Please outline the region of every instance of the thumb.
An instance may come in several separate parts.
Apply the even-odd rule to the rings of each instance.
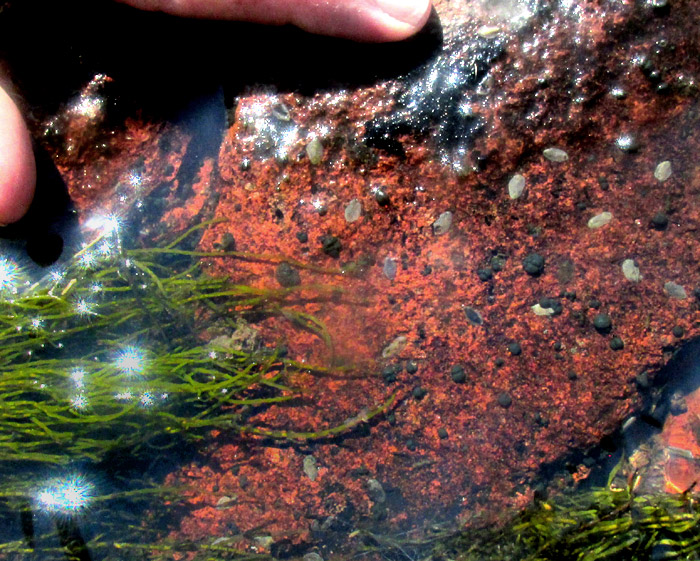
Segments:
[[[29,132],[18,108],[6,91],[0,87],[0,224],[5,225],[19,220],[27,211],[31,202],[35,188],[36,176],[34,156]]]
[[[165,12],[175,15],[200,18],[237,20],[276,25],[293,24],[309,32],[368,42],[398,41],[407,38],[421,29],[430,15],[430,0],[120,0],[138,8]]]

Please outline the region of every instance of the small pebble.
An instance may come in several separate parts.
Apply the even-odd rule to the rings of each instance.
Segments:
[[[411,374],[415,374],[418,370],[418,364],[414,361],[409,361],[406,365],[405,369],[407,373]]]
[[[542,307],[539,303],[532,306],[531,305],[531,310],[533,311],[535,315],[540,316],[552,316],[554,315],[554,311],[552,308],[548,308]]]
[[[386,502],[386,493],[381,484],[377,479],[372,478],[367,480],[368,494],[370,499],[376,503],[382,503]]]
[[[593,320],[593,324],[595,329],[600,333],[605,334],[610,332],[612,328],[612,322],[610,316],[607,314],[601,314],[596,315]]]
[[[668,297],[675,299],[687,299],[687,294],[684,288],[680,285],[671,281],[669,281],[664,284],[664,290]]]
[[[306,553],[303,557],[303,561],[324,561],[324,560],[321,555],[316,552],[308,552],[310,553]]]
[[[517,356],[521,354],[522,353],[522,349],[521,345],[517,342],[513,342],[513,343],[508,344],[507,348],[511,355],[513,356]]]
[[[567,161],[569,158],[568,154],[563,150],[555,147],[551,147],[543,150],[543,154],[546,159],[550,161],[559,163]]]
[[[651,386],[647,371],[645,371],[635,376],[635,381],[637,385],[638,385],[640,389],[647,389]]]
[[[525,272],[532,276],[538,276],[542,274],[544,270],[545,261],[543,257],[537,253],[533,253],[528,255],[523,259],[522,264]]]
[[[345,220],[350,223],[357,221],[360,217],[362,213],[362,205],[360,201],[356,198],[348,203],[345,208],[344,212]]]
[[[681,338],[683,337],[685,332],[683,327],[679,325],[677,325],[673,327],[672,332],[675,338]]]
[[[317,137],[308,143],[305,150],[311,164],[318,165],[322,160],[324,152],[323,146],[321,142]]]
[[[611,340],[609,345],[611,349],[615,351],[624,349],[624,344],[621,338],[616,336],[611,339]]]
[[[454,383],[464,383],[466,380],[466,374],[464,368],[460,365],[454,365],[451,370],[451,377]]]
[[[402,335],[399,335],[385,347],[382,351],[382,358],[387,359],[392,357],[400,353],[406,346],[408,341],[406,337]]]
[[[651,222],[651,226],[655,229],[660,230],[664,230],[668,226],[669,220],[667,215],[662,212],[658,212],[652,217]]]
[[[300,231],[296,233],[296,237],[300,243],[307,243],[308,241],[308,235],[306,232]]]
[[[505,359],[504,359],[501,357],[497,357],[494,362],[494,364],[497,368],[501,368],[505,363]]]
[[[314,482],[318,475],[318,471],[317,462],[314,456],[308,455],[303,458],[303,471],[308,478]]]
[[[590,218],[587,224],[590,229],[597,229],[602,227],[610,223],[613,217],[610,212],[605,211]]]
[[[288,288],[300,285],[301,281],[300,275],[297,269],[285,262],[278,264],[275,273],[275,278],[282,287]]]
[[[657,165],[654,172],[654,176],[658,181],[662,182],[667,180],[672,174],[672,167],[671,162],[667,160],[662,162]]]
[[[501,392],[496,400],[501,407],[506,408],[510,407],[512,403],[512,399],[508,393],[506,392]]]
[[[390,257],[386,257],[383,264],[382,271],[386,278],[393,281],[395,278],[397,273],[398,267],[396,260]]]
[[[574,381],[578,379],[578,377],[575,371],[571,370],[570,369],[567,373],[567,376],[570,381]]]
[[[626,279],[632,282],[640,282],[643,278],[638,267],[633,259],[625,259],[622,264],[622,272]]]
[[[439,438],[444,440],[448,438],[448,433],[446,429],[444,428],[439,428],[437,432]]]
[[[445,211],[438,217],[432,225],[433,231],[435,235],[442,235],[448,232],[452,224],[453,220],[453,214],[449,211]]]
[[[479,326],[483,325],[483,318],[479,312],[473,308],[467,306],[463,308],[467,319],[472,325]]]
[[[525,186],[525,177],[520,174],[515,174],[508,183],[508,189],[509,195],[511,199],[518,199],[522,194],[524,190]]]
[[[598,309],[601,307],[602,303],[597,299],[593,299],[589,301],[589,307],[593,309]]]

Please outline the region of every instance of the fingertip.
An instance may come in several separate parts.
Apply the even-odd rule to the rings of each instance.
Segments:
[[[9,224],[17,221],[25,215],[31,203],[34,194],[36,178],[35,164],[30,134],[19,109],[4,89],[0,88],[0,224]]]
[[[429,19],[431,12],[431,0],[368,0],[367,3],[369,11],[379,24],[374,31],[374,35],[368,38],[374,41],[397,41],[405,39],[420,31]]]

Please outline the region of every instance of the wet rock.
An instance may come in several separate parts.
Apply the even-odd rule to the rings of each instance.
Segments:
[[[420,386],[415,386],[412,391],[412,394],[415,399],[419,401],[423,399],[427,394],[428,393],[426,389]]]
[[[636,152],[639,148],[639,143],[636,136],[631,134],[626,133],[621,135],[616,139],[615,143],[617,147],[621,150],[625,152]]]
[[[624,349],[624,343],[620,337],[616,336],[611,339],[611,340],[609,345],[611,349],[615,351]]]
[[[613,217],[610,212],[605,211],[601,213],[590,218],[587,224],[589,229],[597,229],[602,227],[610,223]]]
[[[643,278],[638,267],[633,259],[627,259],[623,261],[622,266],[621,266],[623,274],[628,281],[635,282],[640,282]]]
[[[433,231],[435,235],[442,235],[448,232],[452,226],[453,218],[453,214],[449,211],[445,211],[436,219],[432,225]]]
[[[522,349],[521,345],[517,342],[513,342],[509,344],[508,344],[507,348],[509,352],[512,356],[518,356],[522,353]]]
[[[664,290],[668,297],[674,299],[687,299],[687,294],[683,286],[671,281],[669,281],[664,284]]]
[[[569,158],[568,154],[564,150],[554,147],[550,147],[543,150],[543,155],[548,161],[559,163],[566,162]]]
[[[298,270],[286,262],[282,262],[277,267],[275,273],[275,278],[282,287],[288,288],[300,285],[301,283],[301,278]]]

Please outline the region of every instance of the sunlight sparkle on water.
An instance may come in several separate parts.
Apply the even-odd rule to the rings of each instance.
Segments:
[[[94,495],[94,487],[82,476],[78,475],[64,478],[52,481],[45,487],[39,490],[36,496],[37,503],[41,509],[50,513],[65,514],[76,514],[88,507]]]
[[[135,347],[129,346],[120,351],[117,355],[114,363],[116,367],[126,374],[137,374],[142,372],[145,366],[145,357],[143,351]]]

